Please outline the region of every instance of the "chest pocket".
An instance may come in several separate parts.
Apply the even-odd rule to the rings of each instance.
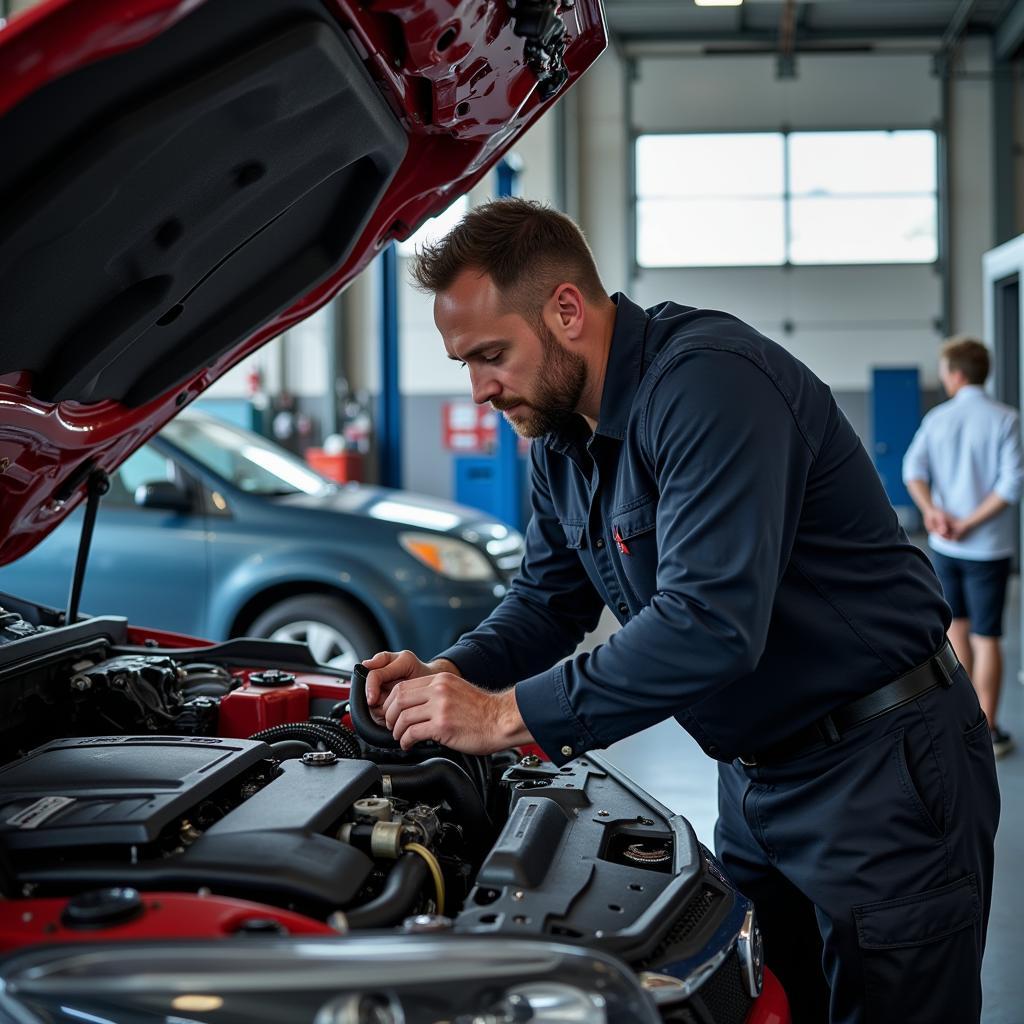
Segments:
[[[566,544],[568,548],[576,550],[581,549],[584,545],[584,522],[564,521],[560,520],[560,524],[565,532]]]
[[[613,515],[610,521],[612,540],[616,546],[621,575],[633,598],[643,605],[653,597],[656,589],[658,558],[656,531],[656,500],[652,497],[650,501],[626,512]]]

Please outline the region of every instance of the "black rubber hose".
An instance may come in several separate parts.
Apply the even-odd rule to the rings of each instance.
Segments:
[[[289,723],[271,727],[252,734],[248,739],[272,743],[284,740],[297,740],[309,743],[316,749],[317,744],[343,758],[360,758],[361,752],[354,737],[350,739],[332,730],[316,724],[302,723]]]
[[[475,777],[476,785],[486,806],[489,790],[489,773],[487,757],[479,755],[463,754],[467,771],[471,778]]]
[[[432,758],[417,765],[380,765],[381,774],[390,777],[392,793],[405,799],[433,803],[439,794],[445,800],[456,814],[472,851],[477,858],[482,858],[490,848],[493,829],[487,810],[471,779],[460,766],[444,758]]]
[[[351,677],[349,701],[351,718],[356,732],[361,739],[376,747],[388,749],[400,748],[400,743],[394,737],[390,730],[376,723],[370,713],[366,695],[366,679],[368,671],[365,666],[358,664],[353,667]]]
[[[353,744],[360,749],[359,745],[359,741],[355,733],[337,720],[327,716],[317,715],[313,715],[308,718],[307,722],[329,729],[349,743]]]
[[[304,740],[288,739],[271,743],[271,748],[277,761],[300,758],[306,753],[312,752],[315,748]]]
[[[350,929],[382,928],[399,924],[414,909],[422,889],[429,877],[429,870],[424,860],[416,853],[405,853],[396,861],[387,878],[383,891],[374,899],[362,906],[344,911]]]

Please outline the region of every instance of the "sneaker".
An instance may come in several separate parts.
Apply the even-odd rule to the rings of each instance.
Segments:
[[[1011,752],[1015,748],[1015,743],[1011,735],[997,727],[991,729],[991,735],[993,751],[996,758],[1000,758]]]

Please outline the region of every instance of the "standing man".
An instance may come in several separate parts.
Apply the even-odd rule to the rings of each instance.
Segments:
[[[950,400],[927,413],[904,458],[903,477],[912,498],[923,515],[934,566],[954,617],[947,633],[959,658],[971,678],[988,721],[996,757],[1008,753],[1014,745],[1011,737],[996,724],[1003,669],[1001,646],[1003,610],[1013,551],[1015,522],[1010,507],[1020,500],[1023,474],[1018,413],[993,399],[982,390],[990,369],[989,350],[975,338],[959,337],[948,340],[941,350],[939,377]]]
[[[903,534],[864,449],[823,383],[783,349],[729,314],[665,303],[646,309],[604,289],[586,241],[571,219],[531,202],[502,199],[473,211],[415,265],[417,282],[435,295],[434,316],[449,357],[468,368],[474,399],[498,409],[531,445],[532,509],[522,570],[500,605],[482,624],[427,664],[411,652],[383,652],[368,661],[367,693],[404,748],[429,738],[466,752],[483,753],[535,740],[558,765],[673,716],[720,765],[718,852],[737,884],[758,906],[768,962],[786,987],[797,1023],[868,1024],[979,1020],[981,959],[990,898],[993,844],[999,801],[987,722],[944,634],[950,617],[927,559]],[[594,651],[570,656],[607,605],[623,627]]]

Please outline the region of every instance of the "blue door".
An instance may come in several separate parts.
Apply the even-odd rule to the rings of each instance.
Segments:
[[[896,508],[912,508],[912,502],[902,480],[902,460],[921,421],[919,369],[915,368],[874,368],[873,373],[872,402],[873,448],[875,464],[891,503]]]

